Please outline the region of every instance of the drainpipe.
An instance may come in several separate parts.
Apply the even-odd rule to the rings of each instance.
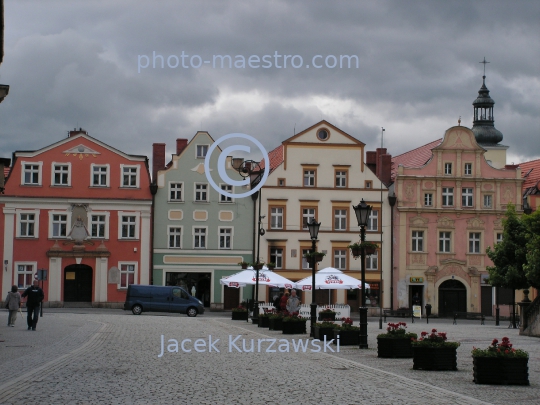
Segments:
[[[149,284],[153,286],[153,267],[154,259],[153,261],[154,247],[154,230],[155,208],[155,196],[157,192],[158,187],[155,181],[150,184],[150,191],[152,195],[151,216],[151,243],[150,266],[150,277]]]
[[[393,304],[394,292],[394,207],[398,198],[394,195],[388,196],[388,200],[391,207],[391,243],[390,274],[391,278],[390,289],[390,309],[393,310],[394,308]]]

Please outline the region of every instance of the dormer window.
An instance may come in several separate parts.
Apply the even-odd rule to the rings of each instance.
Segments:
[[[197,158],[205,158],[208,150],[208,145],[197,145]]]

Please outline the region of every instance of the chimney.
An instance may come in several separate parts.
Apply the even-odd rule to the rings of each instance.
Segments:
[[[72,137],[77,135],[80,134],[88,135],[88,132],[81,128],[78,129],[78,131],[75,127],[74,130],[70,131],[69,130],[68,137]]]
[[[157,184],[157,171],[165,168],[165,153],[166,143],[153,143],[152,148],[153,146],[152,163],[152,182]]]
[[[375,174],[376,170],[377,163],[376,156],[376,152],[374,151],[367,151],[366,154],[366,164]]]
[[[380,168],[379,172],[380,172],[379,178],[385,185],[389,185],[391,182],[391,174],[392,156],[389,154],[384,154],[380,155],[380,165],[379,163]]]
[[[183,138],[178,138],[176,141],[176,155],[180,155],[181,153],[186,147],[188,143],[188,140]]]
[[[387,149],[385,148],[377,148],[376,151],[376,168],[375,173],[381,180],[381,169],[382,171],[381,162],[381,156],[385,154],[386,154]]]

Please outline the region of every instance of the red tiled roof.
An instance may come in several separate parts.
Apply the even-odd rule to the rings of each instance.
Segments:
[[[432,149],[437,146],[441,143],[442,139],[437,140],[412,150],[396,156],[392,158],[392,166],[391,170],[392,174],[391,177],[394,181],[397,173],[398,166],[402,165],[406,167],[410,167],[415,168],[423,166],[432,156]]]
[[[523,190],[533,187],[540,181],[540,159],[521,163],[519,165],[521,169],[521,176],[526,179],[523,184]]]
[[[284,149],[283,145],[279,145],[278,147],[268,153],[269,158],[270,162],[270,173],[274,171],[284,160]],[[265,160],[263,159],[260,163],[260,166],[263,170],[265,167]]]
[[[10,171],[10,167],[4,167],[4,178],[7,178],[9,174]]]

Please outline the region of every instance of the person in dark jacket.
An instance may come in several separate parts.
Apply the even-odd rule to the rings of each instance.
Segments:
[[[285,294],[281,293],[280,294],[280,295],[275,298],[273,304],[277,312],[279,312],[281,308],[280,305],[282,296]]]
[[[9,312],[7,326],[15,327],[14,323],[17,317],[17,311],[19,310],[21,303],[21,296],[16,285],[13,285],[10,292],[8,294],[5,301],[5,305]]]
[[[43,291],[39,286],[39,281],[34,279],[33,286],[27,288],[22,295],[23,298],[28,297],[26,304],[27,308],[27,320],[28,330],[32,329],[33,331],[37,331],[36,330],[41,303],[44,299],[44,295]]]
[[[289,293],[287,292],[286,291],[282,297],[281,296],[280,304],[280,308],[282,312],[284,312],[286,311],[287,301],[289,297]]]

